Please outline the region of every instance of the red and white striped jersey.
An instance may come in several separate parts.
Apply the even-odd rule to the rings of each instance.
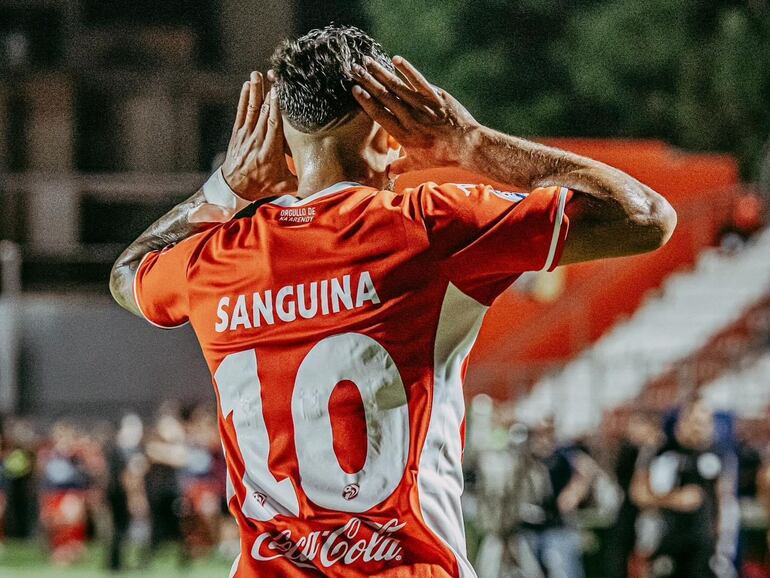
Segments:
[[[522,272],[554,268],[569,230],[564,211],[570,192],[562,188],[539,188],[528,193],[502,192],[480,185],[439,185],[429,183],[398,193],[342,182],[303,200],[288,195],[260,205],[251,213],[196,235],[166,250],[149,254],[140,264],[135,283],[136,299],[147,320],[166,329],[190,322],[201,344],[217,393],[221,435],[228,466],[229,505],[240,526],[242,550],[231,575],[239,577],[475,577],[466,555],[461,507],[464,406],[462,387],[466,361],[488,307]]]

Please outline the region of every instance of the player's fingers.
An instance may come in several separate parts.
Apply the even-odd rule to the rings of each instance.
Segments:
[[[267,127],[263,147],[268,148],[274,146],[279,143],[283,144],[283,127],[280,109],[277,96],[277,92],[273,87],[269,94],[269,110],[267,122]]]
[[[371,94],[361,86],[355,85],[352,90],[352,94],[367,115],[380,125],[391,135],[398,140],[402,139],[405,132],[403,127],[396,116],[381,103],[372,98]]]
[[[417,110],[422,111],[427,106],[429,107],[434,101],[429,99],[417,91],[402,80],[395,74],[384,67],[379,63],[367,57],[366,61],[367,69],[373,76],[378,81],[390,91],[392,91],[398,98],[412,106]]]
[[[402,125],[406,126],[413,118],[404,103],[394,94],[390,91],[362,66],[356,64],[354,71],[362,88],[375,99],[379,101],[392,112]]]
[[[395,56],[392,61],[397,70],[403,74],[415,89],[419,93],[435,102],[439,102],[434,88],[420,72],[410,63],[404,58],[400,56]]]
[[[250,145],[251,147],[255,142],[259,148],[264,142],[266,134],[270,112],[270,101],[263,103],[260,109],[259,117],[250,140]]]
[[[233,127],[231,139],[234,137],[237,132],[243,125],[246,115],[249,97],[249,82],[244,82],[241,88],[239,100],[237,108],[236,118]]]
[[[389,89],[397,93],[404,92],[402,93],[413,92],[415,91],[392,72],[383,67],[380,63],[369,57],[365,57],[364,62],[367,70],[381,83]]]
[[[263,100],[263,86],[261,73],[254,71],[251,74],[249,85],[249,97],[245,122],[244,126],[248,131],[252,131],[257,120]]]

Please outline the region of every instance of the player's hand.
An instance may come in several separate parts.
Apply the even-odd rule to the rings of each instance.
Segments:
[[[242,86],[236,117],[222,170],[225,179],[232,190],[244,200],[255,201],[266,196],[296,190],[298,180],[289,172],[284,153],[284,138],[282,121],[276,93],[271,90],[265,95],[265,83],[262,73],[252,71],[250,80]]]
[[[389,171],[393,174],[398,174],[411,170],[441,166],[458,166],[472,142],[473,135],[479,124],[462,104],[444,90],[430,84],[420,72],[404,58],[396,56],[392,62],[403,78],[389,71],[373,60],[367,58],[366,67],[356,66],[354,70],[359,84],[353,87],[353,95],[365,112],[380,125],[404,147],[406,155],[392,164]]]

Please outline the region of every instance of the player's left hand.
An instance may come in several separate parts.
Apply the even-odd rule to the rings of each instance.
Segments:
[[[364,111],[404,147],[406,154],[391,165],[389,173],[394,174],[425,168],[460,165],[472,142],[474,130],[480,126],[466,108],[447,92],[430,84],[420,72],[403,57],[395,56],[393,60],[394,67],[401,73],[403,79],[371,59],[367,59],[366,68],[359,66],[353,68],[360,85],[353,86],[353,95]]]
[[[265,81],[262,74],[256,71],[251,73],[250,80],[242,86],[236,117],[222,170],[223,176],[232,190],[243,199],[251,201],[280,193],[296,190],[297,178],[289,172],[284,153],[284,143],[283,126],[277,96],[273,89],[265,97]]]

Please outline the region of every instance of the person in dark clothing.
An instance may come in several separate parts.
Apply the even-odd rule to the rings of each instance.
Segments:
[[[762,441],[752,443],[749,427],[739,427],[738,433],[739,437],[736,452],[738,463],[738,477],[737,484],[739,497],[756,498],[758,489],[757,484],[757,479],[762,463],[762,456],[757,448],[761,447]]]
[[[145,477],[145,485],[150,515],[151,529],[149,557],[153,556],[164,542],[174,542],[182,545],[180,562],[184,564],[190,559],[182,540],[181,523],[183,511],[182,504],[182,492],[179,479],[179,472],[187,463],[187,452],[184,427],[176,416],[169,413],[159,416],[154,430],[145,445],[145,451],[148,461],[148,467]]]
[[[543,575],[549,577],[582,578],[584,574],[579,534],[570,521],[570,517],[590,491],[593,476],[586,464],[591,459],[577,451],[573,452],[557,447],[553,424],[548,422],[531,431],[529,445],[530,457],[528,470],[525,475],[527,483],[530,487],[528,502],[520,504],[520,548],[526,548],[537,561]],[[533,568],[528,575],[535,575]]]
[[[106,500],[112,519],[112,535],[109,548],[108,568],[113,571],[120,571],[123,567],[122,550],[129,527],[130,519],[127,494],[122,482],[122,477],[126,467],[126,460],[119,448],[115,446],[109,449],[107,457],[109,472],[109,478],[106,493]]]
[[[35,531],[37,515],[37,490],[34,478],[36,466],[36,443],[34,433],[29,423],[20,419],[14,419],[3,424],[6,437],[2,456],[5,484],[6,509],[5,514],[5,532],[7,537],[27,539],[31,537]]]
[[[109,546],[108,559],[108,568],[113,571],[119,571],[123,569],[123,547],[127,537],[131,519],[129,504],[129,494],[125,479],[130,460],[141,454],[141,444],[143,433],[142,421],[138,416],[130,414],[123,417],[113,445],[107,450],[108,474],[108,482],[106,492],[106,500],[112,519],[112,534]]]
[[[651,559],[653,575],[680,578],[721,578],[736,575],[732,562],[735,552],[738,513],[735,495],[736,460],[734,454],[717,448],[714,432],[714,414],[702,400],[697,399],[681,409],[675,428],[674,436],[660,451],[649,467],[640,469],[634,479],[632,491],[633,498],[640,507],[651,507],[660,509],[663,523],[660,545]]]
[[[663,435],[656,417],[642,413],[634,413],[629,418],[619,450],[615,470],[616,481],[624,495],[614,524],[608,533],[605,559],[605,578],[628,578],[628,565],[636,544],[636,525],[639,509],[630,497],[630,493],[633,477],[641,459],[649,459],[649,454],[656,451],[663,441]]]

